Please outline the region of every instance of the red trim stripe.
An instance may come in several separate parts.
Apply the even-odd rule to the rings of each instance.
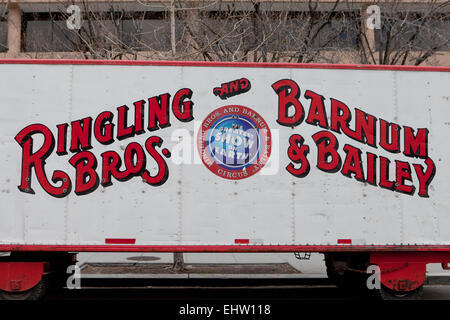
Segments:
[[[345,69],[368,70],[383,70],[406,71],[423,71],[446,72],[450,72],[450,67],[440,66],[416,66],[394,65],[361,65],[343,64],[293,63],[266,63],[244,62],[211,62],[189,61],[146,61],[124,60],[91,60],[47,59],[0,59],[0,64],[45,64],[68,65],[110,65],[151,66],[185,66],[208,67],[230,67],[253,68],[284,68],[323,69]]]
[[[350,239],[338,239],[337,242],[339,244],[352,244],[352,240]]]
[[[235,239],[235,244],[248,244],[250,243],[249,239]]]
[[[384,252],[388,251],[393,252],[399,251],[404,252],[450,252],[450,245],[351,245],[347,246],[335,245],[250,245],[246,246],[232,245],[133,245],[131,246],[121,245],[34,245],[2,244],[0,247],[0,252],[24,251],[45,252],[43,251],[66,252],[212,252],[310,252]]]
[[[105,244],[135,244],[136,240],[137,239],[129,239],[111,238],[106,238],[105,240]]]

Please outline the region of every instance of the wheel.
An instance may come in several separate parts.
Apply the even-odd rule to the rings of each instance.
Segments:
[[[377,291],[379,295],[379,297],[383,300],[420,300],[422,296],[423,290],[423,285],[418,288],[414,290],[406,292],[395,291],[388,288],[381,284],[381,288]]]
[[[26,291],[22,292],[9,292],[1,290],[0,291],[0,300],[39,300],[43,298],[47,292],[49,287],[48,279],[44,277],[43,277],[39,283],[34,287]]]

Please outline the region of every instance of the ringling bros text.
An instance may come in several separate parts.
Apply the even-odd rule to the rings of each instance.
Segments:
[[[325,106],[325,98],[321,95],[309,90],[305,90],[304,97],[311,102],[307,113],[299,99],[301,93],[299,85],[293,80],[286,79],[275,82],[272,86],[273,90],[278,94],[278,117],[277,122],[281,125],[291,127],[299,126],[303,122],[323,129],[312,135],[317,151],[316,167],[322,171],[334,173],[339,171],[345,176],[366,183],[386,189],[406,194],[413,195],[418,187],[418,197],[428,197],[428,187],[437,171],[434,162],[428,155],[428,130],[424,128],[418,128],[416,133],[412,127],[403,126],[380,119],[359,109],[355,108],[353,115],[348,106],[336,99],[330,97],[331,111],[328,116]],[[310,170],[310,163],[308,157],[310,149],[302,135],[296,133],[291,135],[289,139],[288,156],[291,161],[285,169],[295,176],[301,178],[307,176]],[[343,134],[356,141],[374,148],[379,146],[390,153],[397,154],[401,152],[407,157],[424,159],[425,165],[414,163],[412,166],[418,181],[417,185],[411,184],[413,171],[409,162],[396,160],[392,167],[396,173],[390,178],[391,161],[386,157],[369,152],[364,153],[359,148],[346,143],[342,149],[345,153],[344,158],[339,155],[339,134]],[[351,130],[350,125],[353,116],[355,120]],[[379,138],[377,141],[377,131],[379,131]]]
[[[170,126],[170,104],[171,96],[168,92],[148,99],[134,102],[134,124],[128,126],[128,114],[129,108],[126,104],[117,108],[116,123],[114,114],[109,111],[102,111],[96,118],[88,117],[71,122],[71,129],[70,140],[67,139],[68,123],[57,124],[57,140],[56,153],[61,156],[68,154],[68,150],[74,154],[68,161],[76,170],[74,192],[78,195],[83,195],[95,191],[101,182],[104,187],[112,185],[112,177],[119,181],[126,181],[136,176],[142,177],[143,181],[153,186],[162,185],[168,178],[169,170],[164,157],[171,157],[170,151],[162,147],[163,139],[155,135],[149,137],[143,146],[136,142],[129,143],[124,150],[123,158],[115,151],[107,151],[100,154],[101,159],[97,159],[95,155],[87,150],[92,149],[92,135],[100,144],[107,145],[114,143],[116,138],[119,141],[143,134],[148,130],[152,132]],[[21,183],[18,187],[20,191],[33,194],[35,193],[31,186],[31,175],[33,167],[38,181],[44,190],[52,196],[60,198],[70,194],[72,187],[72,181],[66,172],[59,170],[54,171],[51,180],[56,186],[50,183],[45,168],[45,161],[52,153],[55,147],[55,138],[49,128],[42,124],[31,124],[23,129],[16,135],[15,139],[22,147],[22,158]],[[172,100],[171,107],[173,115],[180,121],[187,122],[193,120],[193,113],[192,90],[184,88],[177,91]],[[158,172],[152,175],[146,168],[147,158],[146,152],[157,163]],[[41,134],[45,137],[43,144],[37,151],[33,152],[33,138],[34,134]],[[96,171],[99,160],[102,166],[100,178]],[[147,123],[143,120],[147,109]],[[121,170],[123,162],[125,167]]]
[[[43,124],[31,124],[20,131],[14,138],[22,148],[21,184],[17,187],[23,192],[34,194],[32,187],[32,170],[34,169],[38,182],[47,193],[58,198],[64,197],[71,192],[73,183],[67,172],[59,170],[53,171],[50,181],[45,168],[46,160],[53,152],[56,145],[56,155],[63,156],[73,153],[68,161],[75,169],[75,194],[82,195],[95,191],[100,184],[105,187],[112,185],[113,178],[119,181],[125,181],[138,176],[145,182],[153,186],[160,186],[168,180],[169,168],[165,159],[171,156],[170,150],[163,148],[163,139],[155,134],[148,137],[143,145],[131,141],[126,147],[122,156],[112,150],[101,153],[99,159],[92,152],[92,136],[100,144],[107,145],[140,135],[169,127],[171,112],[178,121],[189,122],[194,119],[193,112],[192,89],[184,88],[177,91],[172,99],[168,92],[146,99],[133,102],[134,124],[128,124],[130,109],[127,105],[119,106],[115,112],[105,111],[98,114],[95,119],[89,117],[56,126],[56,140],[51,130]],[[411,195],[415,193],[417,187],[419,196],[428,198],[428,187],[432,180],[436,170],[434,162],[428,156],[428,130],[424,128],[415,129],[379,119],[357,108],[353,114],[355,120],[351,126],[352,113],[345,103],[330,97],[331,110],[328,116],[325,104],[325,98],[321,95],[306,89],[304,96],[309,102],[309,110],[306,110],[300,101],[300,87],[295,81],[287,79],[275,82],[272,87],[278,97],[278,114],[277,121],[281,126],[296,127],[303,123],[321,128],[312,138],[317,149],[316,167],[323,171],[333,173],[340,171],[344,176],[379,187]],[[294,133],[289,138],[288,156],[291,161],[286,168],[289,173],[300,178],[308,176],[311,166],[308,157],[310,149],[301,133]],[[424,165],[396,160],[394,164],[386,157],[369,152],[363,153],[360,149],[347,143],[342,149],[345,153],[345,158],[339,154],[339,137],[342,133],[357,142],[375,148],[379,146],[390,153],[397,154],[401,152],[407,157],[424,159]],[[43,135],[44,141],[37,151],[33,151],[33,137],[36,133]],[[156,173],[151,173],[146,166],[148,157],[154,160],[158,167]],[[414,171],[418,184],[411,184]],[[396,171],[393,179],[389,174],[391,167]],[[101,166],[100,175],[96,172],[99,162]]]

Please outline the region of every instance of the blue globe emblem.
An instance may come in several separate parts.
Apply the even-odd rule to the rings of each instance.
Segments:
[[[256,124],[249,117],[234,114],[222,117],[215,121],[208,131],[206,144],[208,152],[217,164],[224,169],[233,170],[242,170],[253,164],[258,158],[261,152],[263,138]]]

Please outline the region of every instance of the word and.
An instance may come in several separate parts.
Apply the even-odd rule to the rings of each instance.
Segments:
[[[214,95],[218,96],[223,100],[225,100],[236,95],[248,92],[251,88],[251,84],[249,80],[245,78],[240,79],[221,84],[221,87],[217,87],[213,89],[213,91]]]

